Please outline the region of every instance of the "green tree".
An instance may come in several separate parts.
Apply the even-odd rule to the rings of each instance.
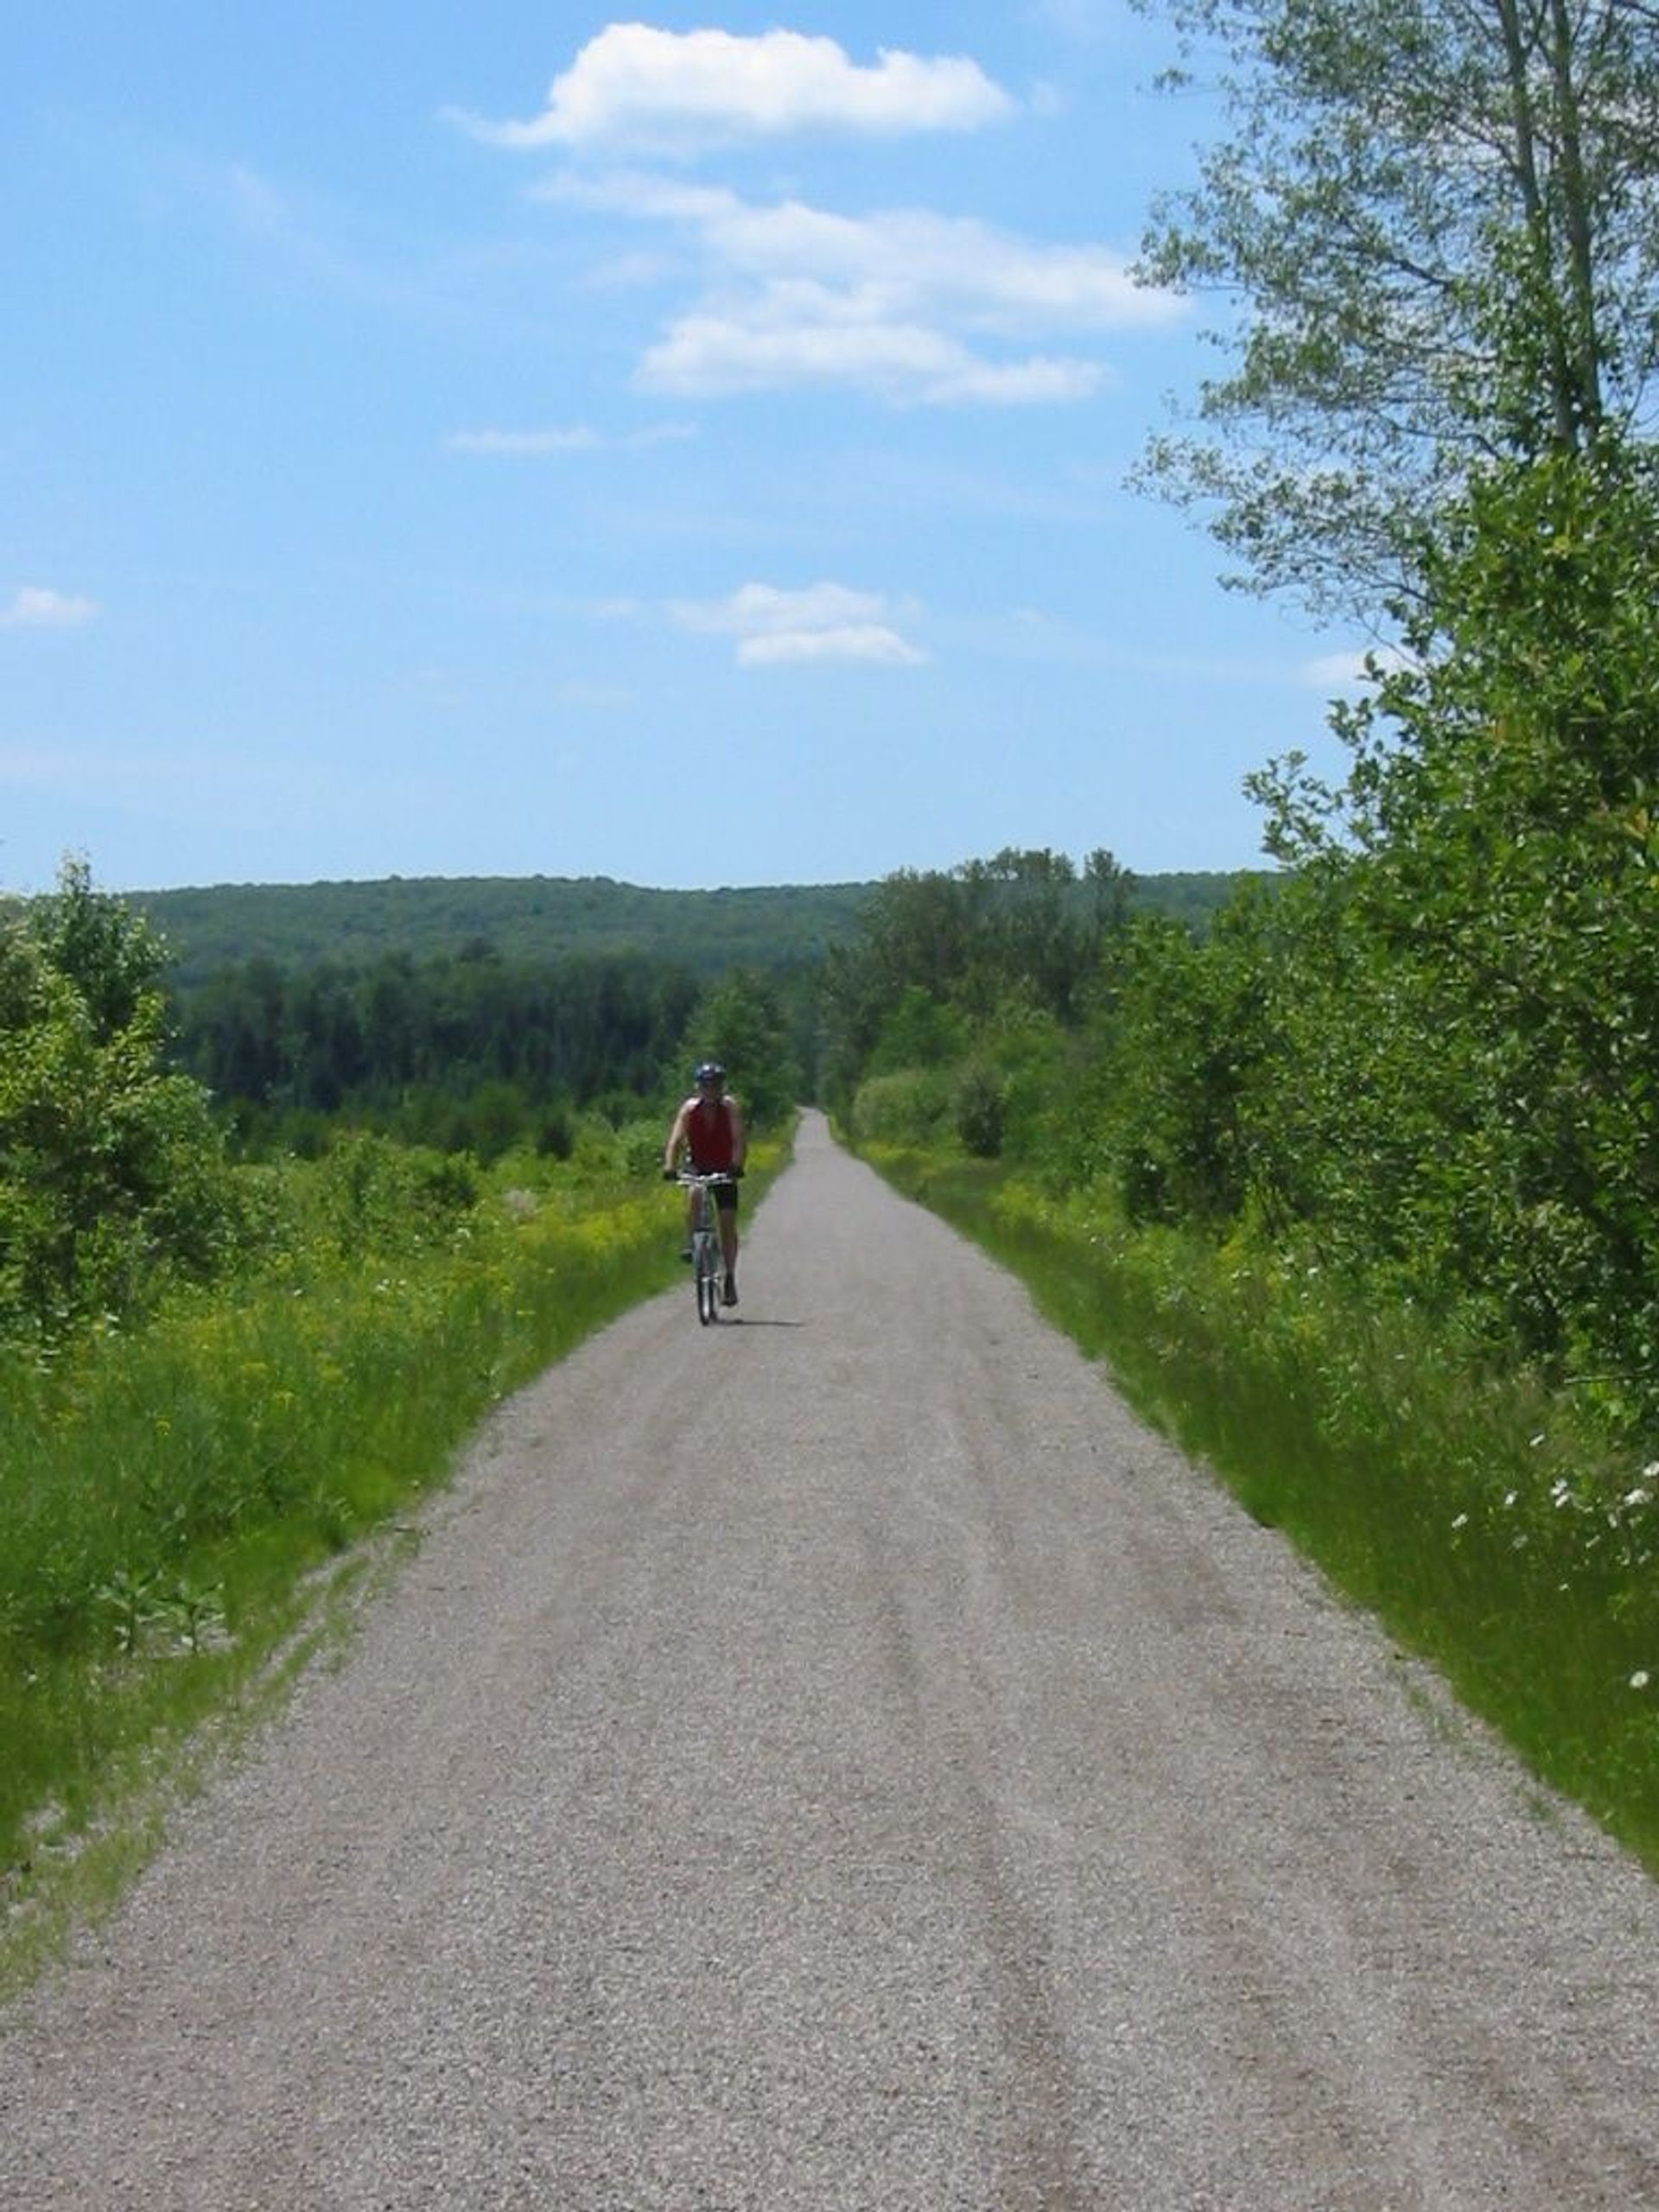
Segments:
[[[0,1329],[57,1332],[90,1312],[129,1310],[171,1274],[211,1274],[234,1246],[237,1221],[234,1185],[203,1090],[165,1065],[164,1001],[155,984],[162,955],[145,925],[116,900],[96,892],[79,862],[66,867],[58,893],[0,931]]]
[[[1066,1024],[1075,1020],[1107,940],[1126,923],[1132,880],[1103,849],[1089,855],[1082,876],[1068,855],[1050,850],[1005,849],[988,861],[967,862],[957,874],[973,892],[974,927],[969,957],[972,995],[984,1011],[1001,999],[1021,999]]]
[[[146,919],[123,901],[95,889],[88,861],[73,856],[63,861],[56,891],[33,901],[28,910],[29,930],[49,968],[73,986],[96,1039],[105,1043],[133,1023],[156,992],[168,959],[165,944]]]
[[[685,1032],[683,1052],[687,1068],[705,1058],[716,1058],[726,1066],[732,1089],[742,1103],[747,1124],[753,1129],[776,1128],[785,1122],[801,1097],[801,1073],[794,1048],[791,1022],[774,980],[761,971],[737,972],[711,989],[701,1001]]]
[[[1040,1081],[1064,1057],[1063,1039],[1112,988],[1115,957],[1127,934],[1133,880],[1103,849],[1090,853],[1080,871],[1063,853],[1007,848],[988,860],[972,860],[947,873],[900,871],[879,886],[863,911],[855,942],[830,949],[822,974],[823,1090],[833,1110],[845,1115],[862,1079],[963,1064],[957,1119],[972,1150],[1000,1151],[1005,1129],[1025,1130]]]
[[[940,1009],[960,1001],[982,920],[988,884],[954,874],[901,870],[885,878],[861,908],[855,940],[828,949],[819,986],[824,1040],[821,1060],[821,1086],[832,1110],[844,1114],[880,1045],[888,1022],[899,1015],[910,993]]]
[[[887,1009],[865,1062],[864,1073],[880,1073],[943,1066],[963,1057],[968,1045],[968,1028],[962,1013],[920,984],[913,982],[905,985],[896,1002]]]
[[[1287,915],[1301,915],[1282,987],[1280,1173],[1298,1214],[1327,1252],[1350,1264],[1390,1267],[1413,1294],[1478,1313],[1494,1339],[1559,1367],[1623,1377],[1632,1404],[1659,1404],[1659,472],[1605,435],[1592,451],[1491,465],[1421,555],[1428,598],[1408,625],[1408,662],[1382,677],[1373,698],[1338,718],[1354,753],[1347,783],[1325,791],[1288,766],[1257,782],[1273,808],[1272,835],[1300,877]]]
[[[1235,308],[1215,328],[1229,366],[1201,388],[1196,430],[1154,441],[1145,478],[1205,511],[1245,581],[1375,609],[1403,585],[1421,587],[1416,558],[1432,518],[1457,497],[1472,462],[1499,452],[1585,451],[1643,416],[1659,368],[1659,16],[1635,0],[1147,0],[1180,30],[1191,73],[1217,68],[1230,129],[1204,156],[1199,183],[1157,207],[1143,248],[1147,279],[1226,298]]]
[[[1267,1172],[1255,1141],[1254,1102],[1270,1076],[1270,981],[1274,972],[1273,934],[1284,922],[1279,903],[1245,892],[1200,939],[1164,915],[1144,915],[1132,925],[1122,951],[1116,992],[1086,1033],[1082,1063],[1065,1090],[1052,1095],[1045,1135],[1047,1152],[1069,1183],[1105,1179],[1115,1185],[1132,1219],[1226,1224],[1236,1218]]]

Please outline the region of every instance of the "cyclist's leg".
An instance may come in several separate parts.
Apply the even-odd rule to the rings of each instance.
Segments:
[[[698,1225],[701,1194],[696,1185],[688,1185],[686,1191],[686,1216],[684,1241],[681,1257],[689,1261],[693,1257],[695,1249],[695,1236]]]
[[[739,1247],[737,1220],[737,1193],[735,1188],[728,1185],[718,1192],[718,1219],[723,1270],[726,1303],[736,1303],[735,1270]]]

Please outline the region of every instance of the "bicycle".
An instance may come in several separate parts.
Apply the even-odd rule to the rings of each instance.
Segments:
[[[705,1325],[718,1321],[721,1304],[722,1262],[715,1190],[734,1184],[737,1179],[729,1170],[703,1173],[681,1169],[672,1179],[696,1194],[691,1219],[690,1243],[694,1284],[699,1322]]]

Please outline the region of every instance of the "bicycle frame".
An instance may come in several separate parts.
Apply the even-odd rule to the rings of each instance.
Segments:
[[[705,1325],[719,1320],[722,1262],[715,1190],[734,1181],[731,1173],[722,1172],[701,1173],[683,1169],[676,1179],[694,1194],[690,1235],[694,1283],[699,1322]]]

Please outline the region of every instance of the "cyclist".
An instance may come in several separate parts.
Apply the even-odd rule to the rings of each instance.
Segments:
[[[686,1153],[693,1173],[741,1175],[747,1150],[746,1129],[738,1101],[725,1089],[726,1070],[717,1060],[702,1061],[695,1070],[696,1091],[679,1106],[665,1146],[664,1172],[670,1178],[677,1173],[682,1152]],[[722,1303],[729,1307],[738,1303],[735,1268],[739,1243],[737,1227],[737,1192],[734,1181],[715,1186],[723,1271]],[[688,1230],[695,1215],[695,1201],[688,1207]]]

